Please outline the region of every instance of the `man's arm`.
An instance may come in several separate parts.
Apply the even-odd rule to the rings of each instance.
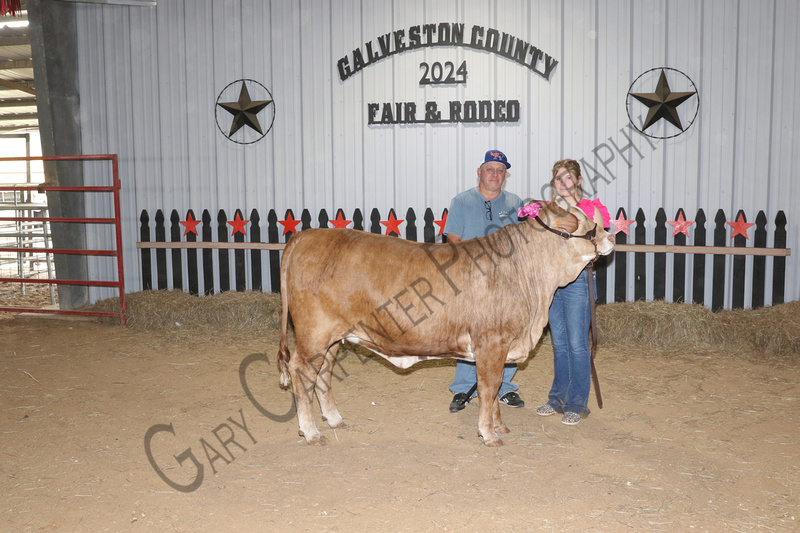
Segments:
[[[454,234],[447,234],[447,242],[455,244],[461,241],[461,236]]]

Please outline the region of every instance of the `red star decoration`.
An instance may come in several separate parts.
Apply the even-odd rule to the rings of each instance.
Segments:
[[[738,235],[742,235],[749,240],[749,236],[747,234],[747,229],[756,224],[752,223],[748,223],[744,221],[744,217],[742,213],[740,213],[736,221],[737,222],[727,222],[733,229],[733,233],[730,238],[733,238]]]
[[[233,229],[232,236],[240,232],[244,235],[247,235],[244,227],[250,220],[243,220],[238,212],[237,212],[233,221],[227,221],[227,224],[231,225]]]
[[[340,210],[335,220],[330,220],[330,222],[334,228],[346,228],[353,220],[345,220],[342,212]]]
[[[198,232],[196,226],[201,222],[198,220],[194,220],[194,219],[191,213],[188,213],[186,221],[180,221],[180,224],[184,226],[185,228],[184,236],[191,232],[198,236]]]
[[[438,235],[442,235],[445,227],[448,214],[446,211],[443,214],[442,220],[436,221],[438,220],[434,220],[434,223],[440,227],[440,229],[438,233]]]
[[[298,220],[294,220],[291,212],[287,212],[286,219],[278,222],[284,226],[284,230],[282,235],[286,235],[288,233],[296,233],[296,226],[302,221]]]
[[[393,211],[390,211],[389,217],[389,221],[380,221],[381,224],[387,227],[386,236],[393,232],[400,236],[399,224],[405,221],[396,219]]]
[[[675,237],[679,233],[684,233],[688,238],[688,227],[694,223],[694,221],[686,221],[684,217],[683,212],[680,212],[676,221],[667,221],[667,223],[673,226],[674,230],[672,236]]]
[[[619,231],[623,232],[630,237],[628,226],[632,224],[636,220],[628,220],[624,218],[621,212],[616,220],[610,220],[611,224],[613,224],[615,229],[613,234],[617,234]]]

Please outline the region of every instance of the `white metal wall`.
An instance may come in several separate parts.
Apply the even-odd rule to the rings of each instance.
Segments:
[[[123,187],[126,285],[130,291],[141,290],[137,242],[139,212],[162,210],[226,212],[274,209],[282,216],[286,209],[353,213],[354,209],[421,213],[429,206],[438,216],[456,193],[476,184],[475,170],[487,148],[501,148],[513,163],[507,188],[523,197],[540,197],[553,162],[566,156],[585,160],[597,172],[584,172],[613,213],[623,206],[631,219],[640,207],[651,221],[647,242],[652,242],[655,211],[662,206],[670,219],[682,207],[690,219],[702,207],[710,222],[719,208],[731,219],[742,208],[752,223],[758,210],[766,211],[771,235],[775,214],[784,209],[788,219],[787,301],[800,299],[800,280],[797,267],[800,191],[793,174],[800,160],[799,44],[800,4],[794,0],[338,0],[159,0],[157,7],[77,5],[80,52],[80,89],[84,153],[119,153]],[[336,61],[381,35],[422,23],[455,22],[498,29],[535,45],[559,62],[549,81],[498,55],[463,47],[420,48],[384,59],[341,82]],[[669,140],[649,141],[627,127],[626,94],[633,80],[646,70],[663,66],[682,70],[697,84],[701,101],[697,121],[684,134]],[[518,123],[367,126],[366,102],[441,102],[474,99],[520,100],[522,113]],[[229,142],[216,128],[214,103],[222,88],[239,77],[255,79],[270,89],[275,101],[275,123],[269,135],[253,145]],[[470,76],[465,86],[419,86],[422,62],[467,61]],[[100,278],[113,275],[111,267],[94,264]],[[93,180],[104,181],[106,176],[92,171]],[[110,296],[97,289],[92,299]]]

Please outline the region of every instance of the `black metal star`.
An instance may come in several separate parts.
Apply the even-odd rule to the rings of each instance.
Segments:
[[[251,101],[251,99],[246,85],[243,80],[239,97],[238,102],[220,103],[218,105],[233,115],[233,119],[228,137],[232,136],[240,129],[246,125],[250,127],[261,135],[263,135],[257,114],[273,101],[272,100],[258,101]]]
[[[677,107],[697,93],[695,92],[672,92],[666,78],[665,71],[662,69],[660,74],[655,93],[630,93],[630,95],[650,108],[643,126],[642,131],[646,130],[653,125],[659,120],[663,118],[675,126],[682,131],[684,130],[677,111]]]

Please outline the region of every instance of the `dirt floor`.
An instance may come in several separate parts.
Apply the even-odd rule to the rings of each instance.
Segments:
[[[403,373],[361,352],[341,351],[334,390],[347,427],[333,431],[317,418],[328,445],[308,447],[298,435],[291,394],[278,388],[275,332],[266,331],[248,338],[223,331],[174,330],[158,333],[84,321],[40,317],[8,318],[0,321],[0,531],[675,531],[797,531],[800,527],[800,368],[785,360],[765,363],[708,350],[661,353],[599,351],[598,363],[605,406],[601,411],[591,399],[592,415],[573,428],[562,424],[558,416],[539,418],[534,409],[545,400],[552,375],[552,350],[544,344],[517,374],[525,409],[501,408],[510,431],[502,448],[485,448],[477,436],[477,400],[455,415],[448,412],[453,363],[422,364]]]

